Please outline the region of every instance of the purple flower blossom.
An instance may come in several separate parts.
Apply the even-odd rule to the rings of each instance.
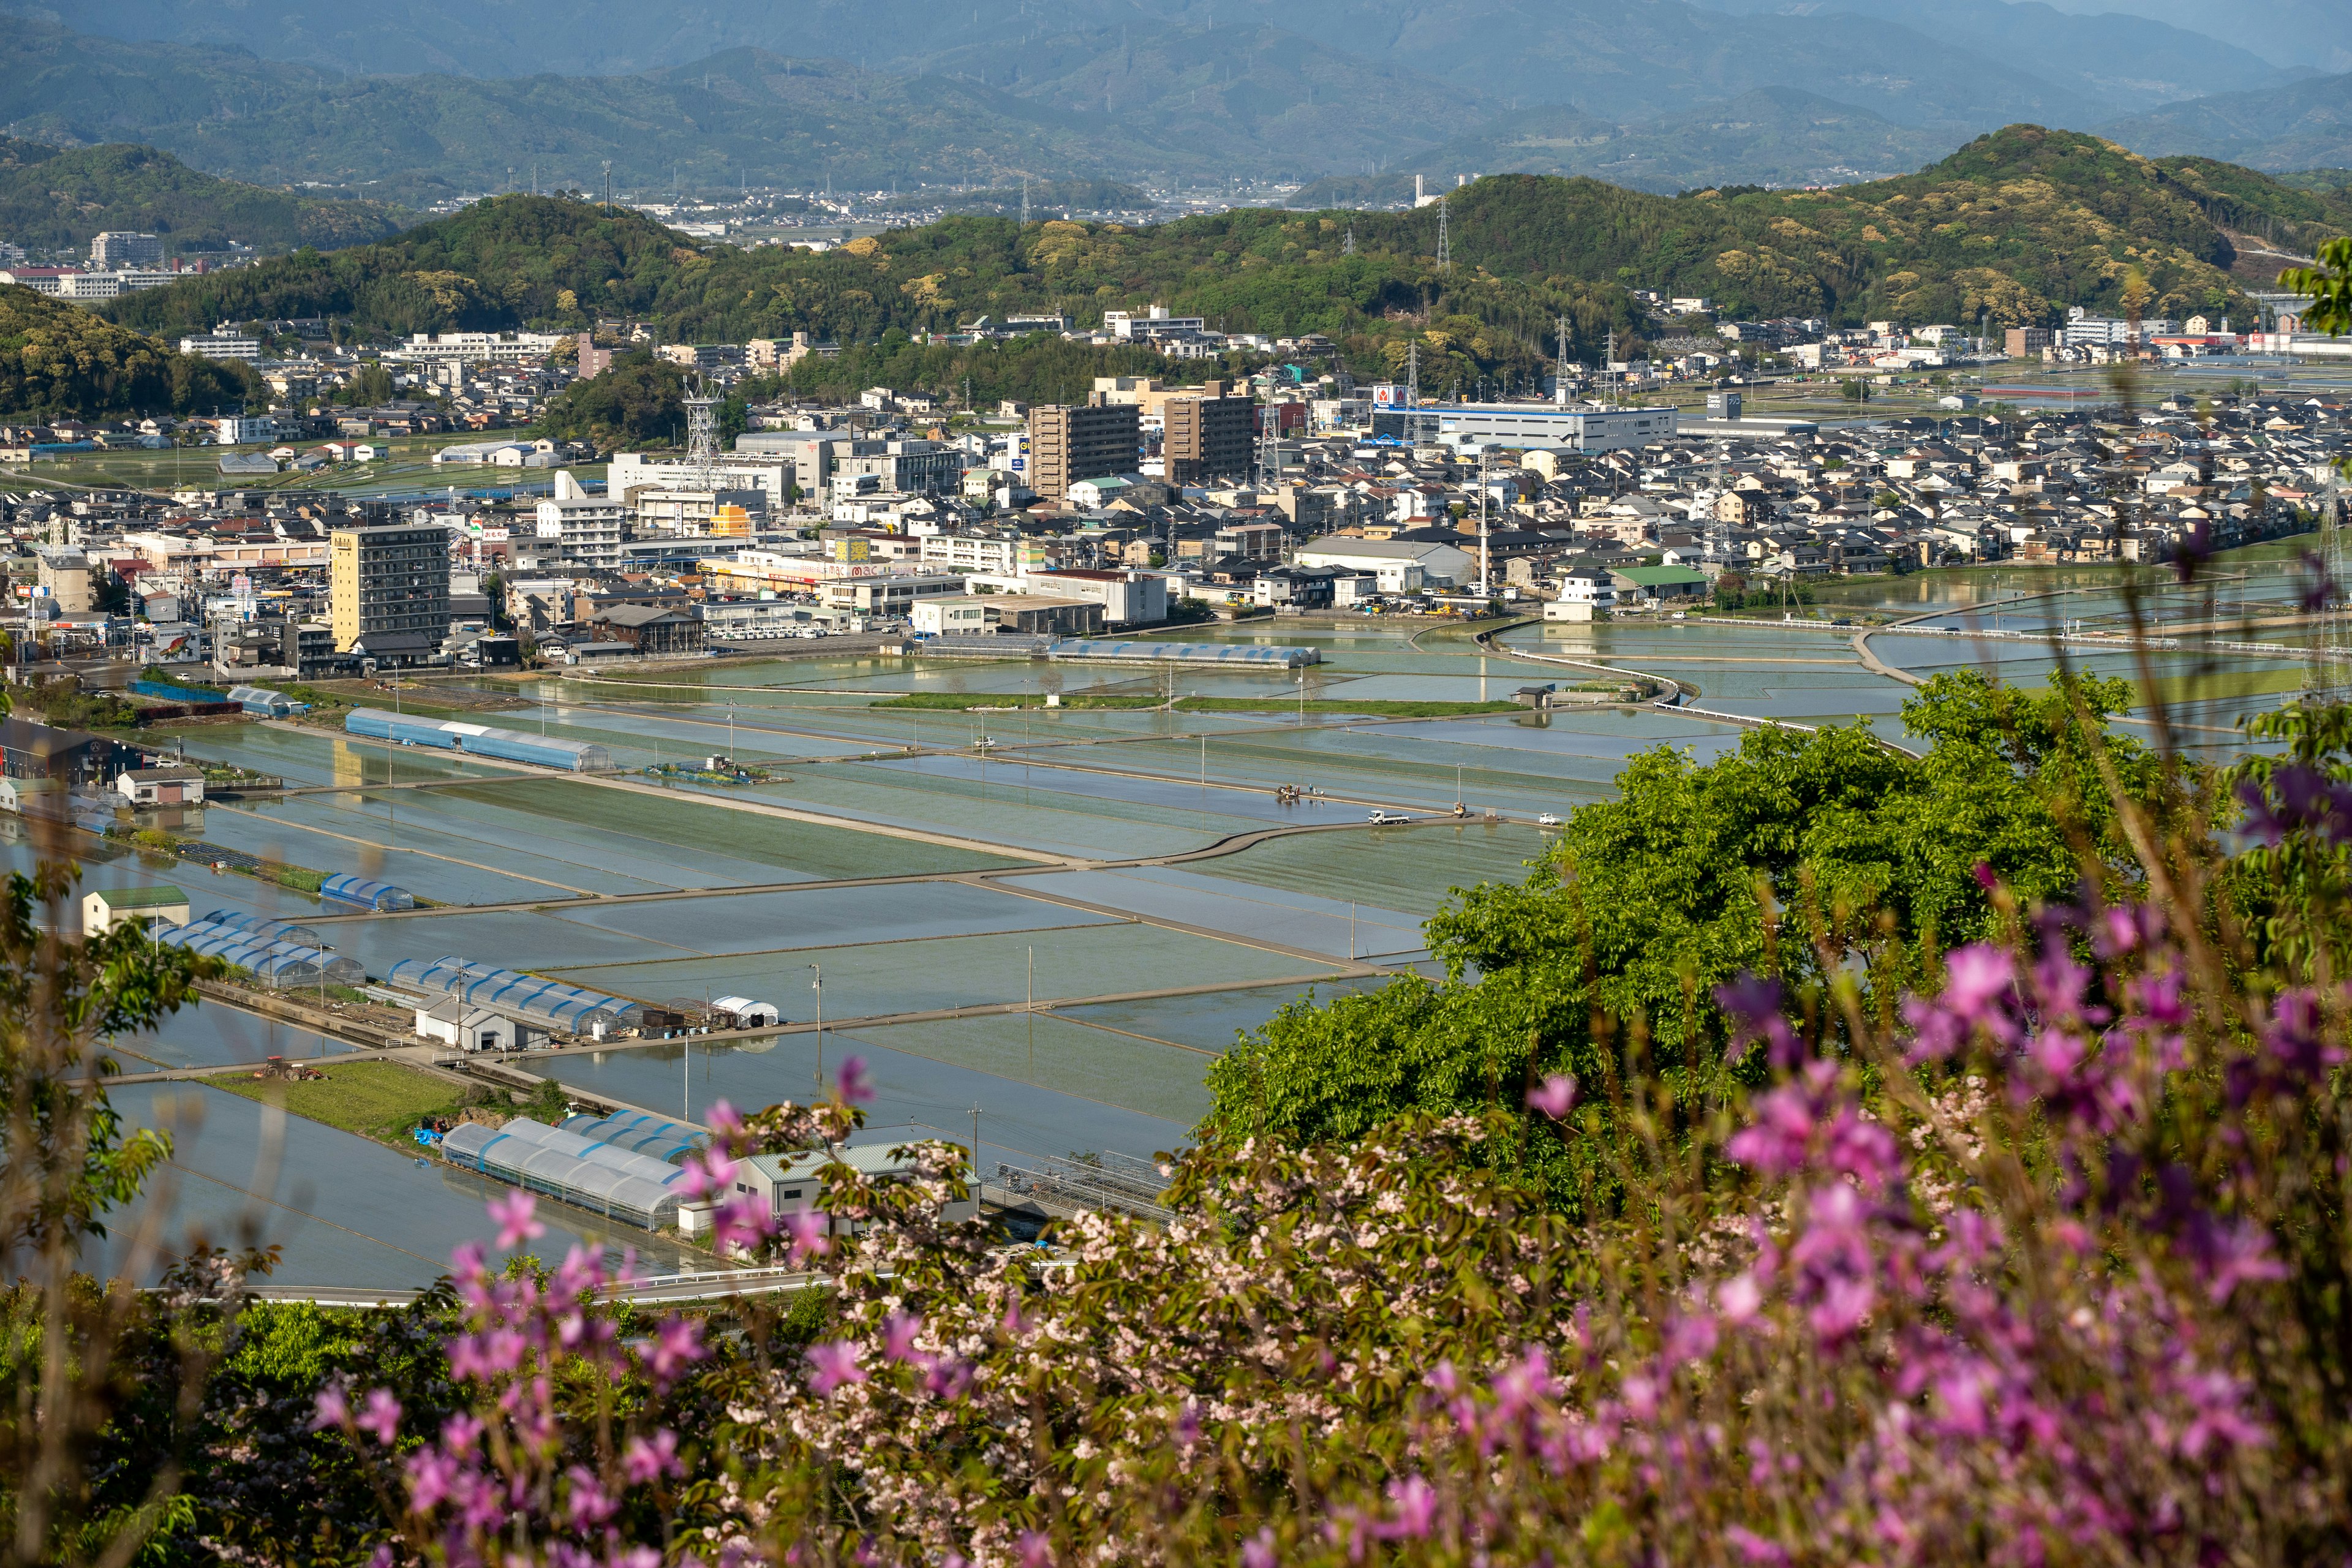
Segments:
[[[675,1432],[666,1428],[656,1429],[650,1439],[641,1436],[631,1436],[625,1447],[622,1460],[625,1472],[633,1485],[645,1485],[656,1481],[665,1475],[677,1476],[684,1474],[683,1463],[677,1457],[677,1439]]]
[[[873,1100],[874,1092],[862,1057],[852,1055],[843,1062],[839,1069],[836,1083],[838,1097],[845,1103],[854,1105],[867,1103]]]
[[[1275,1531],[1271,1527],[1265,1527],[1255,1535],[1244,1542],[1241,1554],[1242,1568],[1275,1568],[1279,1560]]]
[[[821,1256],[829,1250],[830,1243],[827,1236],[830,1221],[829,1215],[821,1211],[806,1209],[788,1212],[782,1218],[782,1230],[790,1238],[790,1259],[794,1265],[810,1256]]]
[[[1785,1568],[1790,1560],[1786,1551],[1776,1543],[1741,1526],[1730,1524],[1724,1529],[1724,1539],[1738,1551],[1744,1561],[1762,1568]]]
[[[690,1154],[681,1164],[685,1176],[677,1184],[677,1190],[688,1198],[698,1199],[715,1193],[724,1194],[732,1191],[737,1167],[736,1162],[720,1151],[711,1150]]]
[[[915,1349],[915,1342],[921,1332],[924,1322],[919,1315],[894,1310],[887,1317],[884,1327],[883,1353],[887,1360],[920,1366],[928,1360]]]
[[[344,1386],[341,1382],[331,1382],[319,1389],[314,1401],[314,1415],[309,1429],[315,1431],[345,1426],[351,1419]]]
[[[583,1466],[574,1465],[566,1471],[570,1485],[565,1497],[565,1511],[572,1529],[584,1533],[611,1519],[618,1510],[618,1502],[606,1492],[596,1476]]]
[[[410,1456],[405,1468],[410,1511],[427,1514],[454,1493],[461,1470],[458,1461],[439,1449],[424,1447]]]
[[[867,1374],[859,1363],[859,1348],[850,1341],[819,1342],[810,1347],[805,1353],[812,1369],[808,1379],[812,1389],[821,1398],[830,1398],[841,1386],[866,1381]]]
[[[1715,998],[1732,1021],[1732,1036],[1726,1059],[1737,1062],[1755,1041],[1761,1039],[1768,1043],[1768,1058],[1773,1066],[1783,1069],[1793,1067],[1802,1055],[1801,1047],[1781,1012],[1782,992],[1778,982],[1748,973],[1716,989]]]
[[[491,1199],[487,1205],[488,1215],[499,1227],[496,1244],[500,1250],[511,1249],[525,1240],[536,1238],[545,1234],[545,1226],[534,1220],[536,1200],[530,1193],[519,1191]]]
[[[1049,1534],[1041,1531],[1032,1530],[1022,1532],[1016,1542],[1016,1552],[1023,1568],[1046,1568],[1053,1561],[1052,1542]]]
[[[388,1389],[377,1388],[370,1391],[366,1397],[363,1412],[353,1424],[362,1430],[371,1433],[382,1446],[390,1447],[396,1441],[402,1407],[396,1397]]]
[[[701,1342],[699,1323],[673,1315],[659,1322],[652,1338],[644,1342],[644,1354],[648,1371],[657,1383],[667,1384],[691,1362],[701,1359],[707,1352]]]
[[[1418,1473],[1390,1482],[1385,1491],[1391,1510],[1391,1519],[1381,1532],[1391,1539],[1426,1539],[1430,1534],[1434,1523],[1438,1500],[1436,1490]]]
[[[1529,1091],[1527,1096],[1527,1105],[1550,1119],[1558,1121],[1565,1118],[1575,1102],[1578,1091],[1577,1079],[1571,1075],[1556,1074],[1547,1076],[1541,1086]]]

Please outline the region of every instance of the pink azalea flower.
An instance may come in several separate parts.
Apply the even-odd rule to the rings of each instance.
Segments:
[[[826,1214],[814,1210],[797,1210],[782,1215],[782,1228],[791,1240],[791,1262],[797,1264],[805,1257],[822,1255],[829,1250],[830,1243],[827,1235],[830,1220]]]
[[[657,1382],[667,1383],[688,1363],[701,1358],[707,1353],[700,1341],[700,1326],[692,1321],[675,1316],[664,1319],[644,1346],[647,1367]]]
[[[656,1430],[650,1440],[641,1436],[632,1436],[625,1445],[623,1457],[624,1468],[631,1483],[637,1485],[648,1484],[666,1475],[683,1475],[684,1468],[677,1454],[677,1440],[675,1432],[663,1427]]]
[[[427,1514],[453,1493],[461,1468],[456,1459],[436,1448],[425,1447],[418,1450],[409,1458],[406,1468],[410,1511]]]
[[[574,1465],[566,1471],[571,1483],[566,1498],[566,1512],[574,1529],[583,1531],[605,1521],[617,1511],[618,1503],[606,1493],[593,1473],[583,1466]]]
[[[545,1226],[534,1220],[536,1200],[530,1193],[519,1191],[490,1200],[487,1206],[488,1216],[499,1226],[496,1245],[502,1250],[510,1249],[526,1240],[534,1239],[545,1234]]]
[[[862,1104],[873,1100],[874,1093],[862,1057],[853,1055],[842,1063],[838,1073],[836,1085],[839,1098],[847,1104]]]
[[[810,1347],[805,1355],[812,1367],[809,1381],[813,1390],[820,1398],[830,1398],[841,1386],[866,1381],[867,1374],[859,1364],[859,1350],[854,1343],[845,1341],[823,1342]]]
[[[1553,1121],[1564,1120],[1575,1102],[1578,1091],[1577,1080],[1572,1075],[1556,1074],[1548,1076],[1539,1088],[1530,1090],[1526,1098],[1528,1106]]]
[[[350,1421],[350,1413],[343,1386],[338,1383],[331,1383],[319,1391],[314,1399],[314,1415],[310,1429],[315,1431],[341,1426]]]
[[[1033,1530],[1023,1532],[1017,1540],[1016,1550],[1023,1568],[1046,1568],[1053,1559],[1050,1537],[1045,1532]]]
[[[1421,1475],[1415,1474],[1390,1483],[1385,1490],[1394,1516],[1381,1532],[1393,1539],[1424,1539],[1432,1532],[1438,1501],[1434,1489]]]
[[[924,1359],[915,1349],[915,1342],[921,1332],[923,1323],[919,1315],[893,1311],[885,1321],[883,1353],[887,1360],[920,1365]]]
[[[1275,1531],[1271,1527],[1266,1527],[1243,1544],[1242,1552],[1243,1568],[1275,1568],[1279,1560]]]
[[[354,1423],[360,1429],[370,1432],[382,1446],[390,1447],[396,1441],[402,1407],[398,1400],[389,1390],[379,1388],[370,1391],[366,1398],[364,1411]]]

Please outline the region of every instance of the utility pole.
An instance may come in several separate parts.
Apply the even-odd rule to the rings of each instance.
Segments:
[[[1488,514],[1488,467],[1492,447],[1482,444],[1480,453],[1479,483],[1479,590],[1482,597],[1492,598]]]
[[[612,165],[610,160],[604,160],[602,164],[604,186],[603,212],[604,216],[610,216],[612,205],[612,190],[610,174]]]

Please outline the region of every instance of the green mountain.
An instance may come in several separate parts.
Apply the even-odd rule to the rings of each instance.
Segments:
[[[245,366],[180,355],[171,345],[19,285],[0,285],[0,417],[94,417],[172,412],[185,414],[240,404],[258,383]]]
[[[1469,133],[1398,159],[1391,174],[1330,176],[1305,186],[1291,200],[1295,207],[1392,205],[1411,197],[1414,174],[1425,175],[1431,191],[1450,189],[1460,173],[1514,173],[1592,176],[1632,189],[1668,193],[1728,184],[1783,186],[1843,184],[1888,176],[1949,152],[1960,137],[1896,125],[1877,115],[1794,89],[1759,89],[1722,104],[1633,125],[1613,125],[1566,106],[1548,105],[1507,113]]]
[[[740,47],[688,66],[624,78],[340,77],[219,48],[128,43],[80,36],[54,24],[13,18],[0,32],[0,118],[45,139],[70,145],[136,139],[244,180],[337,187],[413,202],[499,186],[599,189],[607,160],[618,189],[668,188],[672,180],[734,187],[741,178],[798,185],[905,186],[1180,165],[1197,173],[1212,166],[1207,153],[1170,153],[1118,119],[1033,104],[973,80],[881,76],[835,61],[791,59]]]
[[[2352,165],[2352,74],[2310,79],[2263,91],[2218,94],[2170,105],[2103,125],[2099,133],[2150,155],[2183,153],[2229,161],[2272,172]]]
[[[2235,234],[2279,223],[2307,245],[2341,225],[2346,203],[2244,170],[2183,161],[2168,167],[2081,133],[2020,125],[1980,138],[1915,175],[1835,189],[1775,192],[1731,186],[1666,197],[1580,178],[1490,175],[1448,195],[1452,268],[1434,266],[1437,210],[1347,213],[1250,208],[1154,226],[954,216],[818,253],[782,247],[690,248],[656,224],[564,199],[502,196],[381,243],[325,256],[306,253],[130,297],[107,307],[115,319],[159,333],[224,320],[327,313],[376,332],[532,325],[574,330],[600,312],[655,316],[669,341],[722,342],[808,331],[846,342],[891,344],[983,314],[1057,308],[1082,322],[1158,301],[1237,331],[1328,333],[1361,374],[1386,373],[1419,341],[1425,385],[1529,373],[1550,356],[1557,317],[1569,317],[1576,352],[1590,360],[1609,332],[1633,345],[1649,326],[1628,295],[1635,286],[1712,297],[1735,316],[1815,315],[1854,321],[2052,323],[2072,304],[2116,312],[2131,268],[2147,278],[2155,315],[2251,314]]]
[[[326,253],[308,249],[254,266],[204,275],[117,299],[105,308],[111,319],[164,337],[216,322],[322,316],[350,321],[364,332],[404,335],[415,331],[509,329],[531,321],[585,325],[595,314],[646,314],[709,273],[712,263],[682,237],[633,212],[558,198],[513,195],[486,200],[448,217],[420,225],[381,243]]]
[[[381,203],[320,199],[204,174],[157,149],[120,142],[70,151],[31,142],[0,138],[0,236],[29,247],[81,247],[97,233],[109,230],[151,231],[163,239],[168,255],[189,255],[226,250],[232,241],[268,253],[308,246],[328,250],[379,239],[396,232],[413,216]]]

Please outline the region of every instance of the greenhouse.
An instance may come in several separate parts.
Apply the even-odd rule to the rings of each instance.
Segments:
[[[642,1112],[619,1112],[606,1116],[579,1115],[565,1121],[562,1130],[608,1146],[673,1163],[708,1144],[709,1134],[697,1128]]]
[[[450,1131],[440,1144],[446,1160],[574,1205],[652,1230],[676,1224],[686,1172],[663,1162],[526,1119],[518,1117],[499,1129],[469,1122]]]
[[[429,746],[572,772],[612,769],[615,765],[609,751],[603,746],[466,722],[439,721],[370,709],[356,709],[345,718],[346,733],[405,744]]]
[[[275,984],[313,984],[323,979],[355,984],[365,979],[364,967],[358,960],[327,952],[314,941],[295,941],[207,919],[159,934],[159,941],[236,963],[264,976]]]
[[[415,907],[415,897],[404,889],[348,874],[339,874],[324,879],[319,890],[320,898],[379,911],[408,910]]]
[[[241,910],[220,909],[206,913],[197,923],[229,928],[314,948],[325,946],[315,931],[310,928]]]
[[[183,948],[205,956],[215,957],[253,973],[262,984],[272,988],[309,986],[320,984],[327,976],[315,960],[324,954],[245,933],[195,925],[160,930],[154,938],[159,944]]]
[[[454,994],[471,1005],[537,1023],[549,1029],[599,1037],[643,1018],[642,1004],[516,971],[490,968],[449,954],[435,960],[404,960],[394,965],[385,977],[394,984],[416,991]]]
[[[1073,638],[1055,641],[1047,651],[1051,659],[1108,660],[1160,663],[1296,667],[1320,663],[1320,651],[1308,647],[1249,644],[1111,641]]]

